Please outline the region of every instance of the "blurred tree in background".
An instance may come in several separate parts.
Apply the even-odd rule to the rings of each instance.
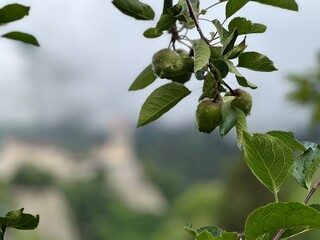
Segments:
[[[311,108],[312,111],[311,116],[311,120],[312,124],[320,123],[320,53],[319,51],[314,67],[306,70],[302,73],[295,73],[291,74],[288,78],[293,84],[294,88],[288,95],[288,99],[293,102],[305,106],[303,107]]]

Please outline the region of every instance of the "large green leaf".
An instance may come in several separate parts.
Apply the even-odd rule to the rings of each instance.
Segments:
[[[142,89],[148,86],[155,81],[156,77],[157,78],[153,71],[152,66],[152,64],[150,64],[142,71],[134,81],[131,86],[130,85],[129,91],[132,91]]]
[[[293,175],[301,186],[305,188],[310,188],[312,179],[315,174],[319,168],[320,166],[320,147],[318,146],[316,148],[312,148],[312,147],[308,148],[294,163],[294,168]]]
[[[21,19],[29,14],[30,7],[28,7],[18,4],[9,4],[11,5],[7,5],[0,9],[0,24],[3,24],[15,21]]]
[[[211,53],[209,45],[202,39],[197,39],[199,40],[193,40],[191,41],[193,46],[194,54],[194,72],[198,72],[197,71],[202,69],[206,64],[208,64]]]
[[[245,5],[250,1],[248,0],[229,0],[226,6],[226,18],[228,18],[234,14],[238,11]]]
[[[293,151],[296,150],[303,152],[307,150],[307,148],[297,140],[295,138],[293,133],[292,132],[278,131],[269,131],[271,132],[267,132],[267,134],[272,136],[283,142],[288,147]]]
[[[29,230],[34,229],[38,226],[39,222],[39,215],[34,216],[34,215],[23,213],[23,208],[21,209],[8,212],[4,218],[0,218],[0,225],[4,226],[5,227],[9,227],[24,230]]]
[[[139,117],[138,123],[138,127],[145,125],[151,122],[156,120],[173,107],[180,101],[185,97],[191,93],[183,84],[173,82],[164,85],[154,90],[146,100],[142,106]]]
[[[229,22],[228,28],[230,32],[234,31],[234,29],[237,29],[239,35],[245,34],[258,33],[264,33],[266,30],[266,26],[262,24],[256,23],[252,23],[251,21],[241,17],[237,17],[233,19]]]
[[[244,147],[244,156],[245,160],[249,167],[258,179],[271,191],[275,193],[279,191],[280,187],[287,178],[291,172],[293,164],[293,158],[291,149],[287,147],[284,143],[276,138],[271,136],[267,134],[254,134],[252,137],[249,133],[245,132],[243,133]]]
[[[247,68],[251,70],[265,72],[269,72],[277,70],[274,66],[272,61],[267,57],[266,56],[256,52],[244,52],[239,55],[239,58],[238,67],[242,67]]]
[[[36,46],[40,46],[40,45],[35,37],[29,34],[20,32],[9,32],[9,33],[2,35],[2,37],[14,40],[20,41],[24,43],[30,44]]]
[[[252,1],[257,2],[259,3],[268,5],[285,9],[296,11],[298,11],[298,5],[295,0],[249,0]]]
[[[141,2],[137,0],[113,0],[112,2],[116,8],[126,15],[127,15],[139,20],[153,20],[155,15],[155,14],[152,8],[148,5]]]
[[[266,239],[271,240],[277,231],[281,229],[287,230],[294,229],[293,234],[298,234],[298,227],[301,231],[310,230],[316,228],[320,228],[320,212],[314,208],[301,203],[291,202],[279,202],[277,203],[272,203],[265,206],[259,208],[254,211],[248,216],[245,226],[245,238],[249,240],[255,240]],[[289,237],[287,233],[285,237]]]

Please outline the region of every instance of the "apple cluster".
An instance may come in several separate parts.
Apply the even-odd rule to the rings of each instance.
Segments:
[[[196,121],[197,127],[200,132],[206,133],[210,133],[217,127],[221,124],[223,120],[222,111],[221,112],[223,101],[216,100],[205,98],[199,102],[196,112]],[[241,109],[247,116],[250,112],[252,107],[252,99],[251,95],[247,92],[241,89],[237,89],[227,92],[224,96],[235,96],[231,103],[231,107]]]

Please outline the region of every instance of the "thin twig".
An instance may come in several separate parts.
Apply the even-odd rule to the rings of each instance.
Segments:
[[[210,8],[214,7],[219,4],[223,3],[223,1],[220,1],[206,8],[205,11],[208,11]]]
[[[320,179],[318,179],[316,183],[314,185],[310,190],[307,196],[304,201],[304,204],[307,204],[310,199],[319,187],[320,185]]]
[[[280,229],[277,233],[273,238],[272,240],[279,240],[280,239],[282,235],[285,231],[284,229]]]

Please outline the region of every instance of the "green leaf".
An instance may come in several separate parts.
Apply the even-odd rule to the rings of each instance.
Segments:
[[[227,61],[225,61],[229,68],[229,71],[235,74],[237,81],[239,85],[244,87],[248,87],[252,89],[256,89],[257,87],[256,85],[248,81],[238,70],[233,64],[231,61],[225,60]]]
[[[198,72],[197,71],[202,69],[204,66],[208,64],[211,53],[210,48],[206,42],[202,39],[197,39],[199,40],[193,40],[191,41],[193,46],[194,54],[194,72]]]
[[[7,5],[0,9],[0,24],[3,24],[19,20],[28,15],[29,13],[30,7],[28,7],[18,4],[9,4],[11,5]]]
[[[202,90],[203,94],[201,96],[202,99],[207,97],[208,98],[213,99],[211,98],[215,98],[215,97],[218,93],[216,89],[217,80],[215,78],[212,72],[208,72],[206,76],[205,77]]]
[[[17,210],[11,211],[7,213],[5,217],[0,219],[0,224],[5,226],[8,227],[24,230],[29,230],[34,229],[38,226],[39,222],[39,215],[34,216],[34,215],[23,213],[23,208],[19,210]]]
[[[256,2],[268,5],[285,9],[289,10],[298,11],[298,5],[295,0],[250,0]]]
[[[248,130],[245,113],[241,110],[237,108],[236,107],[237,114],[236,131],[237,135],[238,147],[240,150],[243,150],[243,133],[248,131]]]
[[[245,5],[250,1],[248,0],[230,0],[227,2],[226,9],[226,18],[228,18],[234,14],[238,11]]]
[[[233,64],[233,62],[231,61],[229,61],[225,59],[225,63],[228,65],[229,71],[233,73],[234,74],[239,77],[244,78],[243,76]]]
[[[221,58],[221,51],[222,47],[210,47],[211,54],[210,57],[210,61],[212,61],[217,60]]]
[[[164,0],[163,9],[162,15],[163,14],[167,14],[168,13],[168,9],[172,7],[173,3],[173,1],[171,0]]]
[[[218,32],[220,40],[221,43],[224,44],[226,40],[230,35],[230,34],[222,25],[219,20],[215,19],[212,22],[215,26]]]
[[[169,14],[164,14],[166,15],[161,15],[161,16],[158,22],[157,23],[156,28],[158,32],[161,32],[166,30],[170,30],[175,24],[177,19],[171,15]]]
[[[256,89],[257,87],[256,85],[248,81],[246,78],[242,77],[236,76],[237,81],[239,85],[244,87],[248,87],[252,89]]]
[[[227,135],[232,128],[236,125],[238,117],[237,114],[237,110],[234,108],[229,108],[229,109],[225,115],[223,112],[224,110],[222,109],[222,114],[227,116],[223,116],[223,120],[220,126],[219,127],[219,132],[221,136],[223,136]]]
[[[308,148],[294,163],[294,168],[293,175],[301,186],[307,189],[309,189],[310,188],[312,179],[315,174],[319,168],[320,166],[320,151],[319,146],[316,148]]]
[[[223,56],[230,52],[234,47],[234,45],[238,36],[238,32],[237,29],[234,29],[234,31],[232,33],[226,40],[223,44],[222,51],[221,49],[222,53],[222,57]]]
[[[242,67],[247,68],[251,70],[265,72],[269,72],[277,70],[274,66],[272,61],[267,57],[266,56],[256,52],[245,52],[239,55],[239,60],[238,67]]]
[[[142,89],[148,86],[155,81],[157,77],[156,76],[153,71],[152,66],[152,64],[150,64],[142,71],[134,81],[131,86],[130,85],[129,91],[132,91]]]
[[[36,46],[40,46],[36,38],[33,36],[29,34],[20,32],[9,32],[9,33],[2,35],[2,37],[10,39],[19,41]]]
[[[239,17],[237,17],[233,19],[229,22],[228,28],[230,32],[234,31],[234,29],[237,29],[239,35],[257,33],[264,33],[266,30],[266,26],[262,24],[254,23],[253,23],[245,18]]]
[[[207,226],[201,227],[197,229],[193,228],[191,224],[189,224],[184,227],[184,228],[186,231],[194,237],[196,237],[200,235],[201,233],[206,232],[210,233],[212,237],[218,237],[222,235],[224,231],[223,229],[213,226]]]
[[[245,226],[245,238],[249,240],[268,239],[272,239],[276,232],[281,229],[287,230],[300,228],[302,230],[320,228],[320,213],[316,209],[301,203],[291,202],[278,202],[276,203],[272,203],[265,206],[259,208],[254,211],[248,216]]]
[[[190,16],[189,10],[187,4],[185,0],[179,0],[177,4],[171,9],[169,11],[173,16],[177,18],[184,27],[188,29],[191,29],[195,27],[195,24],[193,20]],[[192,6],[195,13],[196,14],[200,13],[199,12],[199,0],[196,0],[192,2]]]
[[[229,71],[229,67],[228,66],[225,62],[226,61],[220,60],[215,60],[211,61],[210,59],[210,63],[214,66],[215,69],[219,70],[219,71],[221,74],[221,78],[225,78],[227,75]]]
[[[155,28],[149,28],[142,34],[147,38],[155,38],[160,37],[163,33],[164,32],[160,32]]]
[[[289,147],[292,151],[297,150],[303,152],[307,150],[307,148],[303,146],[300,142],[296,140],[293,133],[292,132],[278,131],[269,131],[271,132],[267,132],[267,134],[272,136],[276,138]]]
[[[138,20],[153,20],[155,15],[155,14],[152,8],[148,5],[141,2],[137,0],[113,0],[112,2],[116,8],[126,15],[130,16]]]
[[[243,133],[244,147],[244,157],[246,162],[251,170],[260,181],[271,191],[275,193],[279,191],[280,187],[287,178],[291,172],[293,163],[293,158],[291,150],[284,144],[278,139],[267,134],[255,134],[251,137],[249,133],[245,132]]]
[[[204,231],[196,237],[196,240],[238,240],[238,234],[234,232],[224,232],[221,236],[217,237],[212,236],[212,235],[208,230]]]
[[[138,127],[145,125],[157,119],[176,105],[180,101],[185,97],[191,93],[184,85],[180,83],[173,82],[164,85],[154,90],[146,100],[142,106],[139,117],[138,123]]]
[[[247,46],[246,45],[246,38],[245,36],[244,40],[235,47],[227,54],[227,58],[229,59],[233,59],[238,58],[239,55],[244,51]]]
[[[238,234],[235,232],[226,232],[223,230],[217,227],[213,226],[207,226],[196,229],[193,228],[190,224],[184,227],[186,231],[192,235],[197,240],[238,240]]]

